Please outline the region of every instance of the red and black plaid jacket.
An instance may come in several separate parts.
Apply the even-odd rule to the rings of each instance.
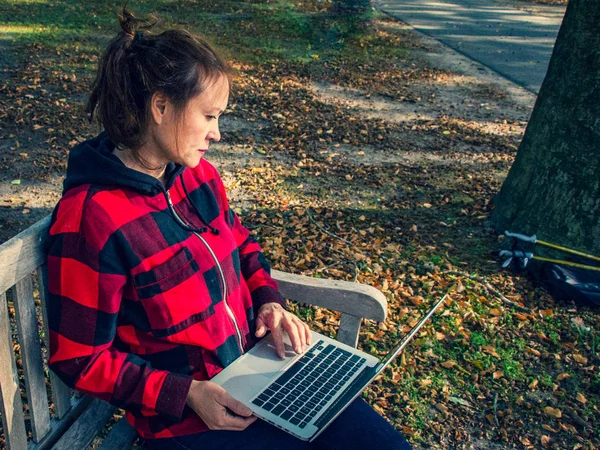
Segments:
[[[49,367],[68,385],[126,410],[128,419],[145,439],[161,438],[188,434],[206,430],[206,426],[185,402],[192,379],[207,381],[254,344],[255,313],[261,305],[270,302],[283,302],[260,249],[228,205],[223,183],[215,168],[204,160],[193,170],[172,164],[167,167],[166,188],[157,179],[126,167],[111,152],[114,147],[105,132],[81,144],[71,151],[63,196],[54,211],[48,241],[50,355]]]

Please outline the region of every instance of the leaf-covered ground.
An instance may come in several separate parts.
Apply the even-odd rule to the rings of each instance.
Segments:
[[[222,119],[223,140],[206,155],[223,172],[232,202],[276,269],[319,277],[364,282],[383,290],[388,302],[388,319],[382,323],[364,322],[359,347],[383,356],[442,293],[451,293],[442,311],[426,326],[397,362],[364,393],[369,402],[418,448],[548,448],[591,449],[600,447],[599,313],[570,302],[555,302],[543,289],[521,276],[500,270],[496,253],[504,244],[488,225],[492,204],[517,150],[530,110],[492,84],[433,63],[426,57],[435,49],[393,20],[375,12],[364,18],[329,15],[327,0],[228,2],[180,0],[176,2],[136,2],[136,13],[158,12],[165,26],[181,26],[204,34],[230,56],[237,71],[227,114]],[[1,54],[0,59],[0,170],[0,242],[47,214],[58,198],[69,146],[98,131],[86,122],[82,109],[100,50],[115,31],[115,3],[99,1],[90,4],[54,0],[46,1],[9,1],[0,5]],[[314,329],[334,336],[339,317],[327,310],[291,305]]]

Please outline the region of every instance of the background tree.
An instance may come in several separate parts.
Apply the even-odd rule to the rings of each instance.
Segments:
[[[494,224],[498,232],[508,230],[530,234],[537,234],[539,238],[600,255],[600,34],[597,29],[600,22],[600,2],[596,0],[570,0],[557,39],[547,73],[514,163],[495,201]]]

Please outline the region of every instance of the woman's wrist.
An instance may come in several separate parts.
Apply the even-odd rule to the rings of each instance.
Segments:
[[[194,393],[201,385],[204,381],[193,380],[191,384],[186,398],[186,402],[187,406],[191,406],[191,402],[193,401]]]

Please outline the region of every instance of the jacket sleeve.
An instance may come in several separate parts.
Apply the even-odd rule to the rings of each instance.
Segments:
[[[286,308],[285,302],[280,293],[276,282],[271,276],[271,271],[270,266],[261,250],[260,246],[252,237],[249,230],[243,226],[237,214],[230,208],[224,185],[218,173],[216,175],[220,192],[221,206],[226,221],[231,229],[236,241],[240,257],[240,265],[241,273],[248,286],[252,298],[254,310],[257,311],[264,304],[273,302],[278,303],[283,307]]]
[[[277,282],[270,276],[270,267],[259,245],[251,236],[249,231],[241,223],[239,218],[232,209],[228,209],[229,220],[232,225],[232,230],[237,242],[240,258],[241,272],[249,288],[253,302],[254,310],[257,311],[263,304],[274,302],[278,303],[285,308],[285,303],[278,289]]]
[[[84,207],[86,192],[71,194],[67,192],[55,210],[47,246],[48,262],[48,300],[50,345],[49,366],[68,386],[127,410],[137,411],[144,415],[163,415],[175,421],[181,420],[192,378],[153,368],[148,361],[127,351],[116,337],[117,319],[124,287],[128,279],[128,272],[120,261],[118,248],[111,236],[118,234],[110,231],[116,228],[112,219],[100,208],[95,208],[90,199]]]

